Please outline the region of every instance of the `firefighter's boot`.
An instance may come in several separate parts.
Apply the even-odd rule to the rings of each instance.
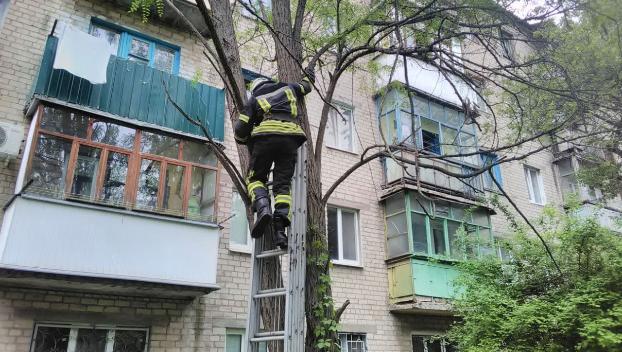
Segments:
[[[273,224],[273,234],[274,244],[281,249],[286,250],[288,247],[288,239],[286,233],[286,227],[283,221],[279,218],[275,218]]]
[[[251,238],[258,238],[264,235],[265,231],[271,222],[272,220],[272,211],[270,201],[268,197],[267,191],[263,190],[257,190],[255,194],[256,198],[253,204],[253,207],[256,212],[256,219],[253,227],[251,231]]]

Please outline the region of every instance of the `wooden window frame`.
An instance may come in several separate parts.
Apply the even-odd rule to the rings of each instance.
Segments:
[[[102,190],[106,170],[105,165],[109,153],[113,152],[128,155],[128,166],[124,196],[124,209],[184,218],[188,217],[188,204],[190,197],[192,173],[193,167],[210,170],[216,172],[214,199],[214,212],[211,218],[215,218],[218,213],[219,195],[218,188],[220,184],[221,165],[218,161],[215,166],[183,160],[183,146],[187,143],[201,143],[197,141],[192,141],[179,136],[172,135],[155,130],[146,130],[151,133],[170,136],[179,140],[177,158],[173,158],[141,152],[141,137],[143,130],[138,126],[127,125],[120,122],[95,115],[82,113],[89,118],[86,139],[58,132],[45,130],[41,126],[44,116],[44,108],[49,107],[74,112],[78,111],[67,107],[50,104],[40,104],[37,110],[37,116],[35,128],[25,175],[30,175],[32,164],[40,135],[46,135],[61,138],[72,143],[71,151],[65,179],[64,199],[71,200],[80,200],[86,202],[108,207],[119,207],[113,205],[97,202]],[[81,145],[100,149],[99,172],[96,181],[96,191],[88,200],[70,196],[71,190],[79,149]],[[153,212],[136,206],[137,187],[140,175],[140,166],[143,159],[154,160],[160,162],[160,175],[157,199],[157,209]],[[182,187],[183,191],[181,215],[174,215],[169,213],[162,209],[164,184],[166,179],[166,168],[168,164],[183,166],[184,170]],[[132,149],[92,141],[93,121],[105,121],[136,130]]]

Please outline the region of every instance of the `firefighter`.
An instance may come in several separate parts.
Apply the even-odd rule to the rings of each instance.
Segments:
[[[286,228],[290,225],[292,200],[291,187],[291,180],[294,173],[298,148],[308,139],[300,125],[297,102],[312,90],[313,72],[309,70],[301,83],[285,83],[273,81],[266,78],[258,78],[252,81],[249,87],[250,97],[235,126],[234,135],[237,143],[247,145],[250,155],[249,168],[246,181],[248,194],[257,217],[250,234],[254,238],[261,237],[272,222],[275,245],[283,249],[287,248]],[[275,204],[273,215],[266,185],[271,168],[274,163],[272,186]]]

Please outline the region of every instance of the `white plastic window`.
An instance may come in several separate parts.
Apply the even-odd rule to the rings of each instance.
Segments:
[[[528,190],[530,202],[542,205],[546,202],[542,179],[540,170],[535,168],[525,166],[525,174]]]
[[[341,352],[367,352],[366,339],[366,335],[364,334],[340,333],[339,335],[341,347]]]
[[[359,254],[359,237],[358,212],[353,210],[345,209],[334,207],[328,207],[328,238],[330,255],[334,263],[349,265],[360,265]]]
[[[353,114],[352,108],[339,105],[336,105],[339,109],[340,114],[333,110],[330,112],[327,124],[326,135],[326,144],[331,147],[351,152],[354,152],[354,137]]]

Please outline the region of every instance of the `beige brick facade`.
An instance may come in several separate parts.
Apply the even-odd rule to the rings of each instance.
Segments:
[[[217,280],[220,290],[191,301],[134,297],[97,295],[77,292],[60,292],[0,287],[0,351],[29,351],[34,326],[36,322],[100,323],[148,327],[150,331],[150,352],[224,351],[226,329],[245,327],[250,270],[250,255],[230,250],[228,222],[221,231]],[[338,188],[329,201],[331,205],[359,210],[361,266],[335,265],[332,271],[334,296],[337,306],[348,298],[352,303],[342,318],[342,331],[366,333],[369,351],[411,351],[411,333],[441,333],[452,321],[446,316],[393,314],[389,310],[388,284],[385,248],[384,212],[380,199],[384,177],[381,162],[375,161],[358,170]],[[91,17],[98,17],[181,46],[181,76],[191,77],[201,69],[203,82],[216,86],[222,86],[204,58],[201,46],[190,35],[165,25],[145,24],[107,1],[87,0],[11,0],[9,11],[0,35],[0,119],[28,126],[23,110],[39,66],[46,38],[50,32],[55,19],[66,21],[84,30],[88,28]],[[357,136],[355,153],[324,147],[323,182],[325,189],[352,164],[359,160],[361,151],[367,146],[381,143],[372,91],[368,77],[358,74],[353,78],[346,74],[337,90],[335,100],[353,107]],[[537,217],[542,207],[529,203],[522,162],[503,166],[504,187],[529,217]],[[557,204],[560,200],[550,153],[542,152],[528,158],[524,164],[541,169],[547,202]],[[14,160],[0,170],[0,205],[15,192],[14,186],[20,160]],[[219,187],[219,219],[227,218],[231,211],[232,185],[223,171]],[[312,126],[317,129],[321,101],[316,94],[307,99]],[[232,159],[237,160],[236,147],[231,134],[231,125],[228,118],[225,123],[226,136],[224,143]],[[500,216],[494,216],[493,227],[504,230],[507,222]]]

